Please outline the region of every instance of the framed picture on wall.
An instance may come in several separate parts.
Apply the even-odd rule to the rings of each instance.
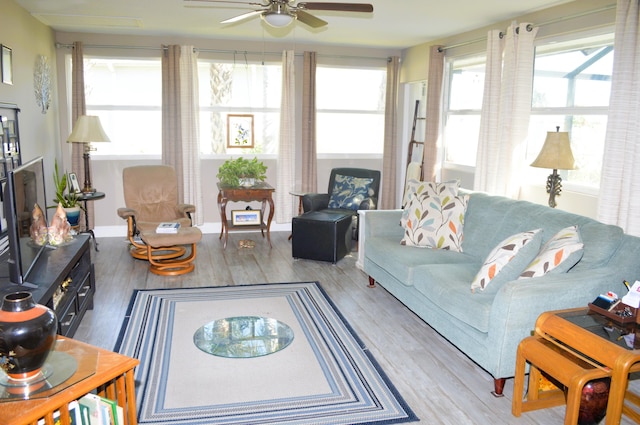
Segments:
[[[13,84],[12,65],[12,50],[8,47],[4,45],[1,45],[1,54],[0,58],[2,74],[2,82],[6,84]]]
[[[254,148],[254,114],[229,114],[227,117],[227,148]]]

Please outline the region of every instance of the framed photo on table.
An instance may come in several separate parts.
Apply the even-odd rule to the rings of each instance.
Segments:
[[[70,173],[68,174],[69,184],[69,188],[71,192],[75,193],[79,193],[81,192],[78,179],[76,174],[74,173]]]
[[[261,210],[232,210],[231,213],[232,226],[254,226],[262,224]]]

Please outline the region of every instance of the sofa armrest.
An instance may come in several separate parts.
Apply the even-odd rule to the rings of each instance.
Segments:
[[[328,193],[309,193],[311,194],[306,194],[302,197],[303,209],[304,212],[316,211],[324,209],[328,207],[330,196]]]
[[[518,344],[524,338],[531,335],[538,317],[544,312],[579,307],[585,307],[601,293],[621,287],[622,278],[614,276],[615,272],[609,266],[596,269],[565,273],[549,274],[541,277],[508,282],[498,291],[492,304],[487,346],[493,347],[499,352],[491,355],[500,362],[489,369],[496,378],[513,376],[514,370],[509,366],[514,364]]]
[[[402,215],[402,210],[369,210],[364,216],[365,227],[364,225],[365,238],[385,236],[395,237],[399,240],[401,239],[404,231],[400,223],[400,219]]]

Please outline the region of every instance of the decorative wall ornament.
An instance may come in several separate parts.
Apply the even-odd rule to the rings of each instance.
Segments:
[[[43,114],[46,114],[51,101],[51,83],[50,68],[47,57],[43,55],[37,55],[34,71],[34,92],[38,106],[40,107]]]

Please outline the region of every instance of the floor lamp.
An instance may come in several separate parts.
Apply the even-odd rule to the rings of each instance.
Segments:
[[[67,140],[68,143],[82,143],[84,146],[83,150],[84,170],[84,186],[82,190],[83,193],[92,193],[96,191],[92,186],[90,168],[90,154],[92,142],[110,142],[110,140],[104,131],[98,116],[81,115],[77,120],[70,135]]]
[[[549,200],[548,205],[554,209],[556,205],[555,197],[560,195],[562,187],[561,184],[562,179],[556,170],[571,170],[576,169],[574,157],[571,148],[568,132],[559,132],[559,125],[554,132],[547,132],[547,136],[543,146],[538,156],[531,165],[533,167],[553,169],[552,174],[548,176],[546,187],[546,191],[549,195]]]

